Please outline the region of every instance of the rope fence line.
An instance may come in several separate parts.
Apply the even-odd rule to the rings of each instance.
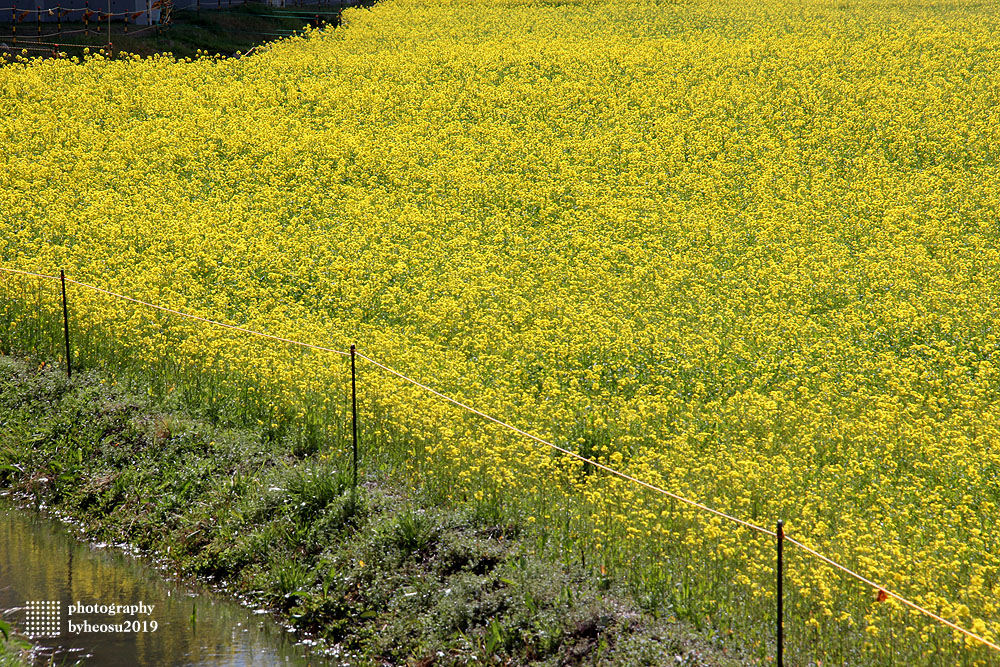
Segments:
[[[122,35],[118,35],[118,37],[132,37],[139,34],[161,28],[161,24],[157,24],[149,24],[144,27],[126,32]],[[83,45],[62,45],[65,46],[85,46]],[[138,25],[137,23],[132,25]]]
[[[892,591],[842,565],[791,537],[785,536],[785,540],[836,569],[840,570],[849,575],[876,589],[887,596],[895,599],[907,606],[977,641],[994,650],[1000,652],[1000,646],[970,631],[965,629]]]
[[[412,384],[443,400],[511,431],[606,472],[614,476],[768,536],[778,538],[778,533],[671,492],[564,448],[470,406],[410,377],[355,350],[347,352],[263,333],[158,305],[65,277],[65,282],[134,303],[195,320],[260,337],[342,356],[353,357],[352,352],[375,366]],[[1000,653],[1000,645],[956,624],[826,556],[782,532],[780,539],[785,540],[835,569],[839,570],[935,621],[946,626]],[[60,281],[61,277],[4,267],[0,267],[0,272]]]
[[[81,44],[61,42],[42,41],[42,38],[58,38],[70,35],[86,33],[91,33],[96,37],[102,36],[94,30],[80,29],[79,30],[65,31],[61,33],[49,33],[38,36],[33,35],[23,38],[19,38],[16,43],[9,45],[12,48],[20,48],[22,45],[27,46],[35,46],[39,45],[48,46],[63,47],[84,48],[96,46],[104,46],[104,44]],[[150,28],[143,28],[128,33],[124,36],[130,36],[149,29]]]
[[[228,324],[182,311],[158,305],[78,281],[67,277],[65,281],[93,291],[180,316],[229,329],[235,330],[255,336],[278,341],[319,351],[329,352],[343,356],[349,357],[350,353],[332,348],[324,347],[252,330],[244,327]],[[61,277],[15,269],[0,267],[0,272],[23,275],[59,281]]]
[[[103,48],[107,44],[70,44],[49,42],[29,41],[18,40],[17,44],[7,45],[6,47],[0,46],[0,49],[11,51],[16,51],[22,49],[47,52],[52,53],[58,49],[65,47],[82,48],[98,47]]]
[[[294,340],[265,333],[234,325],[226,324],[218,321],[158,305],[114,292],[66,277],[66,283],[72,283],[90,290],[187,318],[260,337],[319,351],[334,353],[342,356],[349,357],[351,353],[331,348],[325,347]]]
[[[60,280],[59,276],[50,275],[3,267],[0,267],[0,271],[13,274],[25,275],[28,276],[56,280]]]
[[[99,14],[104,17],[111,16],[122,16],[131,14],[136,12],[114,12],[110,13],[101,11],[95,9],[79,8],[65,8],[61,10],[63,16],[77,12],[89,12],[95,15]],[[5,8],[0,8],[0,12],[15,12],[21,14],[42,14],[56,16],[57,9],[33,9],[10,7]]]
[[[26,36],[18,38],[15,42],[0,46],[0,50],[15,50],[22,49],[51,52],[52,48],[33,48],[31,47],[47,46],[59,48],[73,48],[77,49],[90,48],[103,48],[107,44],[99,42],[78,43],[62,41],[58,42],[38,41],[42,38],[58,38],[78,34],[92,34],[95,38],[99,38],[103,35],[96,29],[78,29],[60,32]],[[289,29],[277,32],[238,30],[229,31],[244,34],[271,37],[290,37],[299,34],[298,30]],[[131,37],[162,28],[162,24],[150,24],[143,27],[123,33],[117,33],[115,37]],[[256,45],[252,50],[262,45]]]
[[[74,30],[68,30],[60,32],[52,33],[44,33],[38,37],[44,38],[61,37],[75,34],[91,32],[87,29],[76,29]],[[24,39],[24,43],[30,43],[31,37]]]
[[[775,532],[686,498],[634,477],[547,441],[531,433],[482,412],[417,381],[357,351],[357,356],[392,374],[397,376],[421,388],[442,399],[494,423],[576,459],[594,466],[624,480],[637,484],[648,489],[718,516],[769,536],[776,537]]]
[[[559,446],[471,407],[374,360],[358,351],[357,356],[421,388],[442,399],[512,431],[607,472],[612,475],[639,485],[648,489],[772,537],[777,537],[777,533],[668,491]],[[1000,646],[934,613],[814,550],[795,539],[783,533],[782,538],[831,566],[852,576],[860,581],[881,591],[931,618],[999,652]]]
[[[107,17],[109,13],[87,8],[37,9],[14,7],[0,7],[0,12],[15,12],[21,14],[35,14],[56,15],[59,11],[63,17],[76,12],[84,13],[88,11],[95,14],[100,14]],[[339,15],[340,11],[326,11],[312,12],[300,9],[286,11],[274,11],[265,15],[294,18],[301,17],[312,18],[318,14],[323,15]],[[257,3],[245,1],[237,3],[241,5],[258,4],[269,7],[266,3]],[[136,12],[113,12],[110,16],[119,16],[131,14]],[[206,9],[211,9],[211,0],[206,0]],[[345,8],[352,6],[347,4]],[[323,5],[315,5],[318,7]]]

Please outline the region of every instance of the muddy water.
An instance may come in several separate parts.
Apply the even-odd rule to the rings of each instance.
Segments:
[[[23,633],[39,627],[44,635],[33,638],[42,655],[55,655],[55,664],[72,664],[81,658],[85,666],[224,666],[319,665],[327,662],[307,655],[305,647],[294,645],[291,636],[266,614],[252,611],[208,591],[191,589],[165,580],[153,567],[113,550],[79,542],[62,524],[27,510],[14,509],[0,497],[0,615]],[[125,610],[90,610],[82,613],[77,607],[108,607],[113,605],[141,607],[133,613]],[[51,601],[60,614],[57,622],[34,602]]]

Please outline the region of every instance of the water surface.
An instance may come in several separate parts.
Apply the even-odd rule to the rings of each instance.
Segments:
[[[113,550],[78,541],[65,526],[34,511],[13,508],[7,499],[0,498],[0,615],[25,632],[30,601],[56,601],[60,614],[57,635],[33,638],[43,654],[57,656],[56,665],[65,657],[68,665],[83,657],[85,666],[167,666],[242,667],[327,664],[325,660],[308,656],[306,647],[295,645],[292,636],[267,614],[257,613],[217,594],[169,582],[151,565]],[[71,613],[71,605],[141,605],[153,611],[134,615],[102,613]],[[139,631],[92,631],[83,625],[84,621],[94,626],[138,626]],[[70,621],[78,632],[70,633]]]

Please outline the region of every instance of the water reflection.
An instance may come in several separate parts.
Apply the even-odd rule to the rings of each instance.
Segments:
[[[315,665],[327,662],[306,656],[304,647],[294,645],[289,634],[265,615],[257,614],[210,592],[192,590],[163,580],[155,569],[124,555],[78,542],[61,524],[29,511],[14,509],[0,498],[0,614],[24,631],[29,620],[28,601],[45,600],[58,601],[61,614],[58,635],[33,640],[51,653],[70,662],[84,656],[87,667],[99,665],[249,667],[279,665]],[[127,614],[103,612],[80,613],[70,605],[136,605],[146,605],[146,613]],[[101,625],[133,630],[136,625],[140,631],[91,631]],[[78,633],[69,633],[71,621]]]

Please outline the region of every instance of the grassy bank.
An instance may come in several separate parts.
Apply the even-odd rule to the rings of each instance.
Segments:
[[[640,608],[617,581],[592,564],[551,557],[543,536],[496,512],[442,506],[393,482],[391,472],[363,474],[357,493],[344,466],[321,455],[293,457],[290,444],[249,429],[224,429],[190,416],[165,400],[156,402],[127,393],[91,372],[67,380],[60,369],[0,356],[0,412],[7,416],[0,426],[0,487],[12,490],[26,502],[58,510],[81,522],[89,539],[130,543],[165,563],[180,576],[202,578],[253,603],[269,606],[300,634],[314,636],[352,664],[652,664],[725,665],[738,663],[722,638],[709,639],[663,614],[658,619]]]

